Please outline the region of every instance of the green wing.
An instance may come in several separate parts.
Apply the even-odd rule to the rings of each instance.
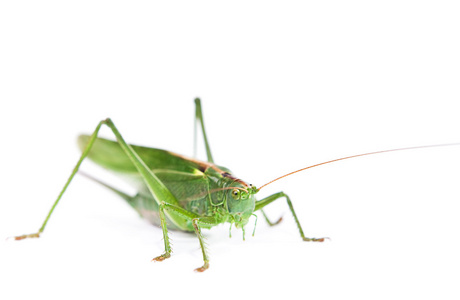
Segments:
[[[175,197],[181,202],[186,202],[193,201],[205,198],[208,196],[209,188],[209,181],[205,179],[205,175],[201,172],[197,172],[193,174],[178,171],[164,170],[159,170],[157,169],[153,171],[157,177],[164,183]]]
[[[208,178],[202,171],[206,166],[199,161],[189,160],[174,153],[160,149],[131,145],[135,151],[146,164],[163,183],[177,199],[182,207],[189,208],[192,202],[198,203],[199,201],[210,197],[208,193],[210,188]],[[97,138],[88,156],[92,161],[101,166],[120,175],[129,181],[138,189],[140,193],[146,196],[150,194],[141,177],[137,170],[121,148],[117,142],[101,138]],[[86,135],[81,135],[78,139],[79,146],[83,150],[90,137]],[[193,208],[202,212],[207,209],[202,207],[199,208]]]
[[[126,155],[117,142],[101,138],[97,138],[91,150],[88,155],[89,158],[97,164],[112,171],[120,173],[137,173],[137,170],[130,160]],[[197,161],[189,160],[174,153],[164,150],[146,147],[130,145],[151,170],[155,169],[172,170],[192,173],[196,170],[202,170],[203,166]],[[78,139],[79,148],[83,150],[89,140],[90,136],[86,135],[81,135]]]
[[[201,215],[206,215],[211,213],[211,197],[209,193],[211,181],[206,176],[206,175],[200,172],[193,174],[183,172],[166,170],[154,170],[155,175],[159,178],[176,198],[178,201],[180,206],[191,212]]]

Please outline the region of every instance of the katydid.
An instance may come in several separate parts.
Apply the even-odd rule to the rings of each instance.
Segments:
[[[263,207],[284,197],[295,221],[303,241],[322,242],[327,238],[311,238],[305,236],[290,199],[285,193],[279,192],[260,200],[256,200],[255,196],[264,186],[287,176],[307,169],[341,160],[362,156],[386,152],[428,147],[433,146],[424,146],[386,150],[355,155],[332,160],[300,169],[277,178],[258,188],[234,176],[230,170],[214,163],[205,129],[200,99],[196,98],[195,103],[195,147],[196,145],[197,123],[201,128],[208,161],[201,161],[194,158],[189,158],[169,151],[127,144],[110,118],[100,121],[92,135],[82,135],[77,139],[82,153],[70,176],[56,199],[38,232],[31,234],[16,236],[16,241],[28,238],[38,238],[44,230],[49,219],[58,203],[86,157],[103,167],[133,182],[138,192],[133,197],[88,175],[85,175],[113,191],[126,200],[140,215],[151,223],[162,228],[165,252],[152,261],[163,261],[171,256],[171,247],[168,232],[171,229],[194,232],[198,238],[204,263],[196,271],[201,272],[209,268],[209,260],[201,230],[210,228],[222,223],[229,223],[242,230],[244,240],[245,226],[256,211],[260,211],[267,222],[271,225],[278,224],[281,220],[271,223],[263,211]],[[102,125],[108,126],[116,137],[116,141],[96,137]],[[456,144],[445,144],[435,146],[458,145]]]

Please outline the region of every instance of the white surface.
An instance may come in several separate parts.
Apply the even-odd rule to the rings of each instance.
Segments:
[[[230,168],[243,179],[259,186],[275,177],[304,166],[347,155],[392,148],[460,141],[459,94],[459,8],[455,1],[386,1],[377,5],[362,1],[301,3],[289,1],[284,3],[235,1],[227,5],[198,1],[162,5],[146,2],[80,1],[72,4],[55,1],[1,3],[0,8],[0,89],[1,179],[0,238],[37,231],[78,157],[75,139],[80,132],[92,132],[98,121],[110,115],[128,141],[192,155],[193,141],[193,97],[202,96],[207,129],[216,162]],[[35,240],[0,242],[1,299],[101,299],[134,299],[167,296],[215,299],[247,296],[293,296],[312,299],[398,299],[417,298],[458,299],[459,260],[460,147],[450,147],[399,152],[351,160],[325,166],[287,178],[261,191],[262,197],[281,190],[290,195],[308,236],[328,236],[332,240],[322,244],[302,243],[284,200],[266,209],[273,219],[283,214],[285,222],[270,229],[260,217],[255,236],[241,242],[241,233],[234,230],[232,239],[228,239],[228,224],[207,232],[212,267],[201,275],[191,271],[202,263],[196,237],[172,232],[174,256],[161,264],[149,261],[163,251],[161,230],[145,223],[120,199],[83,178],[76,179],[57,208],[42,238]],[[85,163],[83,169],[104,176],[96,167]]]

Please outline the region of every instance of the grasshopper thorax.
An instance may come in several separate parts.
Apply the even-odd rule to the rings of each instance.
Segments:
[[[255,195],[258,191],[258,189],[231,174],[228,170],[223,170],[217,167],[213,168],[211,167],[206,170],[206,175],[210,178],[214,178],[215,188],[211,188],[210,192],[211,202],[214,207],[220,207],[222,216],[225,221],[234,224],[238,228],[242,228],[247,224],[249,219],[254,213],[256,198],[255,200]]]

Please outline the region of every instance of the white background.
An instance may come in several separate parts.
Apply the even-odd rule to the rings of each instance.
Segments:
[[[98,121],[110,115],[128,142],[166,149],[192,156],[194,98],[202,97],[206,124],[216,163],[230,167],[237,176],[258,186],[282,174],[318,162],[364,152],[418,145],[460,142],[459,91],[460,67],[460,10],[456,1],[278,1],[236,1],[226,4],[209,1],[170,1],[166,4],[148,1],[5,1],[0,4],[0,132],[1,140],[0,277],[2,299],[138,299],[167,297],[212,299],[268,296],[317,299],[403,299],[421,297],[459,299],[460,169],[460,146],[405,151],[360,158],[327,165],[292,176],[263,189],[260,197],[282,190],[290,195],[307,236],[328,236],[332,240],[322,243],[302,243],[284,199],[266,208],[272,219],[284,215],[284,223],[270,229],[260,217],[255,236],[242,241],[237,229],[229,240],[227,224],[205,232],[211,255],[211,268],[201,275],[191,271],[202,263],[197,239],[193,235],[171,232],[174,255],[162,264],[149,261],[163,252],[162,231],[144,222],[121,199],[82,177],[76,178],[55,211],[42,238],[18,242],[2,240],[7,237],[37,231],[79,156],[74,138],[81,132],[91,133]],[[87,162],[81,168],[105,178],[106,174]],[[101,135],[112,137],[106,129]],[[114,177],[105,180],[118,184]]]

